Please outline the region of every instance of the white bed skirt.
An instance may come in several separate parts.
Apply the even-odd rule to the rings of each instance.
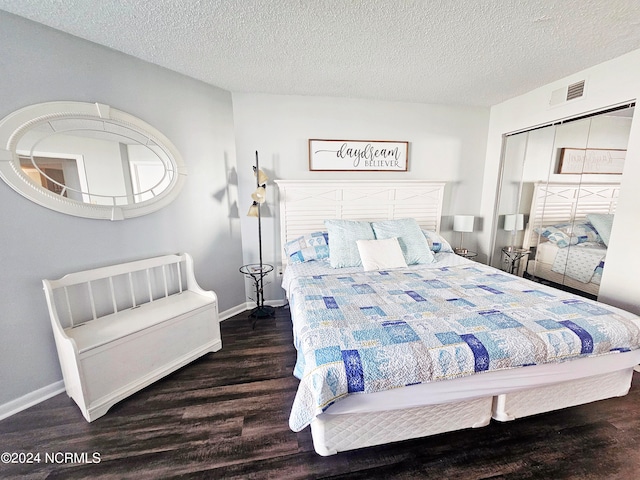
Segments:
[[[626,395],[630,388],[634,369],[631,367],[627,369],[558,384],[515,392],[494,397],[492,417],[499,421],[510,421],[519,418],[610,398]]]
[[[492,396],[467,401],[397,410],[357,414],[319,415],[311,424],[311,428],[315,451],[322,456],[332,455],[338,452],[437,434],[461,429],[482,427],[490,423],[492,411]]]

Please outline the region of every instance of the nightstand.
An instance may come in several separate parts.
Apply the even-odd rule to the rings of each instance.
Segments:
[[[530,253],[529,249],[513,247],[502,247],[502,262],[503,270],[511,274],[520,275],[520,262],[523,258],[527,259]]]

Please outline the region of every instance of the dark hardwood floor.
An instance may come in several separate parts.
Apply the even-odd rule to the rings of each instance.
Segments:
[[[640,374],[636,373],[630,395],[505,423],[494,422],[485,428],[448,433],[426,438],[321,457],[314,452],[309,429],[294,434],[288,427],[288,416],[298,381],[291,374],[295,359],[288,309],[280,308],[275,318],[261,320],[253,331],[245,313],[221,323],[223,350],[210,354],[114,406],[106,416],[88,424],[72,401],[64,393],[0,422],[0,452],[40,453],[40,463],[24,464],[0,463],[0,478],[68,479],[83,478],[135,479],[186,478],[274,478],[279,479],[304,478],[501,479],[640,479]]]

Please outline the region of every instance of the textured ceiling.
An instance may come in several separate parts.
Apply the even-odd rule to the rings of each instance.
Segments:
[[[489,0],[467,1],[445,0],[34,0],[0,0],[1,9],[235,92],[314,95],[461,105],[490,106],[640,47],[640,0]]]

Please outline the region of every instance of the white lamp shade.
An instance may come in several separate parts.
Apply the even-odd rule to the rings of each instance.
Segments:
[[[260,212],[259,211],[259,204],[255,201],[254,201],[249,210],[247,214],[247,216],[252,217],[259,217]]]
[[[474,215],[454,215],[453,230],[457,232],[472,232],[474,224]]]
[[[518,231],[524,229],[524,214],[506,214],[504,220],[504,230],[511,231]]]
[[[257,183],[261,185],[266,184],[269,178],[262,170],[257,170],[257,174],[255,171],[255,166],[254,168],[254,174],[257,178]]]
[[[263,204],[266,200],[266,192],[264,187],[260,185],[251,196],[254,201],[260,203],[258,204]]]

